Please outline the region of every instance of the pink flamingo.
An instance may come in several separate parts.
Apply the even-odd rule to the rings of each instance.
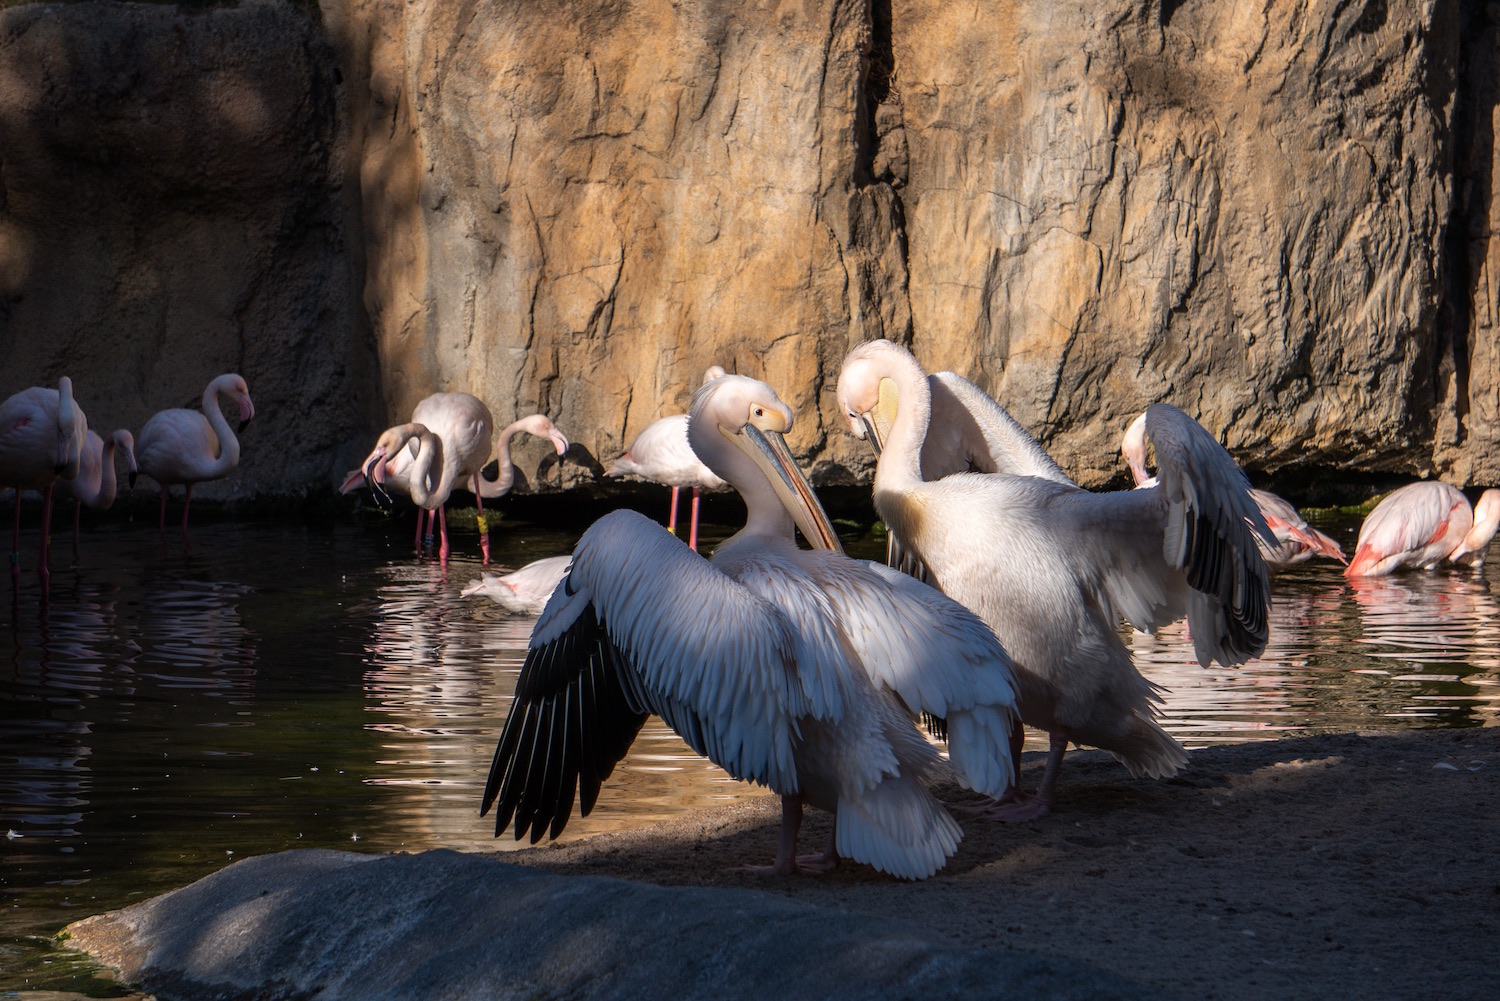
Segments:
[[[210,382],[202,394],[202,411],[177,408],[160,411],[148,419],[139,436],[136,451],[139,470],[157,481],[161,489],[159,528],[164,529],[169,484],[183,484],[186,488],[181,530],[186,533],[192,490],[196,483],[226,477],[237,467],[240,455],[239,441],[220,408],[219,397],[226,397],[238,407],[240,432],[255,415],[245,380],[239,374],[222,374]]]
[[[95,510],[107,510],[116,499],[117,487],[115,456],[117,451],[124,456],[132,484],[138,472],[138,466],[134,451],[134,438],[128,430],[120,429],[103,439],[93,430],[88,430],[82,451],[79,474],[71,481],[62,481],[62,492],[74,498],[74,547],[76,552],[78,544],[81,508],[85,506]]]
[[[1456,487],[1439,481],[1425,481],[1407,485],[1389,494],[1371,511],[1360,528],[1355,555],[1344,572],[1348,578],[1382,576],[1408,566],[1430,571],[1445,559],[1458,563],[1478,567],[1483,561],[1488,545],[1500,524],[1500,490],[1486,490],[1475,508]]]
[[[86,417],[74,400],[70,377],[62,376],[56,390],[34,386],[15,394],[0,403],[0,485],[15,489],[15,516],[11,562],[13,579],[19,580],[20,494],[23,489],[40,490],[43,497],[42,534],[38,570],[45,591],[51,580],[48,564],[53,487],[58,480],[71,480],[78,476],[87,429]]]
[[[361,478],[412,496],[418,503],[417,547],[421,549],[424,533],[430,542],[433,517],[439,526],[439,559],[446,563],[450,550],[446,528],[445,504],[454,489],[469,489],[476,497],[483,564],[490,563],[490,547],[482,499],[502,497],[513,486],[514,474],[510,448],[514,435],[524,432],[551,439],[560,457],[570,445],[567,439],[545,415],[536,414],[521,418],[502,430],[497,441],[499,474],[493,482],[480,474],[490,457],[494,421],[489,407],[471,393],[443,392],[424,398],[413,411],[411,423],[387,430],[357,471],[349,473],[340,488],[345,494],[358,486]],[[432,454],[431,466],[437,479],[413,490],[411,470],[418,455],[424,448],[418,428],[430,431],[441,444],[441,452]],[[411,449],[402,449],[415,438],[418,442]],[[399,429],[410,429],[409,433],[392,435]]]
[[[703,463],[690,446],[688,438],[688,415],[666,416],[649,424],[630,445],[626,452],[611,464],[605,476],[636,476],[672,488],[668,531],[675,536],[676,530],[680,489],[692,488],[691,520],[688,544],[696,552],[701,494],[702,489],[721,490],[728,485]],[[705,373],[703,386],[726,374],[723,367],[711,366]]]
[[[1269,569],[1279,570],[1307,560],[1316,555],[1322,555],[1347,564],[1347,558],[1336,540],[1309,525],[1292,504],[1279,496],[1270,492],[1252,488],[1249,492],[1279,544],[1274,547],[1268,545],[1257,536],[1256,542]]]

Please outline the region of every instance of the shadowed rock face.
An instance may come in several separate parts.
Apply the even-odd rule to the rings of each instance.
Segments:
[[[0,10],[0,335],[6,392],[71,374],[91,420],[136,429],[153,410],[190,401],[222,370],[246,374],[260,415],[222,497],[329,485],[367,451],[372,436],[432,391],[467,390],[489,401],[498,422],[542,410],[594,455],[614,456],[652,419],[681,409],[711,362],[772,382],[801,416],[794,440],[825,482],[868,473],[868,458],[842,430],[831,387],[848,346],[877,335],[907,341],[930,369],[953,368],[991,390],[1087,486],[1116,475],[1119,433],[1149,401],[1168,399],[1201,419],[1252,470],[1326,466],[1500,481],[1495,298],[1490,282],[1496,5],[1374,0],[1253,8],[1200,1],[811,0],[807,3],[325,0],[319,8],[255,0],[227,9],[78,4]]]

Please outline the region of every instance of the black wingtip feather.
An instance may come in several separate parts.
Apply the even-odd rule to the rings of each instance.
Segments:
[[[632,668],[610,638],[590,605],[554,642],[530,649],[518,679],[510,714],[499,738],[482,799],[481,816],[496,807],[496,837],[513,823],[516,840],[529,836],[533,844],[544,838],[556,838],[565,828],[577,795],[582,815],[587,815],[596,803],[601,785],[626,753],[648,717],[628,697],[624,673]]]

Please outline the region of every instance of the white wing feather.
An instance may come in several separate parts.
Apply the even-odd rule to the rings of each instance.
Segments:
[[[734,776],[760,782],[779,792],[796,792],[797,780],[793,757],[794,719],[811,711],[795,673],[796,638],[779,610],[717,569],[656,523],[634,512],[616,511],[600,519],[583,535],[573,553],[573,568],[544,611],[533,634],[532,647],[555,638],[578,599],[592,604],[603,626],[635,671],[634,689],[649,708],[682,733],[688,724],[701,732],[706,745],[697,749]]]
[[[929,377],[932,414],[921,455],[922,478],[929,481],[957,472],[979,472],[1038,477],[1070,485],[1074,483],[1027,431],[1000,405],[971,382],[952,372],[939,372]]]

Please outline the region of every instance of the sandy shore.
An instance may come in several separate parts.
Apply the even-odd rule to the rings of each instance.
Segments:
[[[734,871],[735,864],[769,861],[779,818],[775,800],[754,801],[638,831],[496,856],[557,873],[606,875],[670,886],[753,887],[831,909],[920,923],[967,946],[1008,949],[1088,963],[1182,998],[1451,998],[1489,989],[1500,916],[1500,727],[1369,736],[1340,735],[1197,750],[1184,774],[1170,781],[1135,780],[1102,752],[1073,752],[1066,763],[1056,813],[1041,821],[1013,827],[966,819],[966,840],[944,872],[917,884],[897,882],[856,864],[827,875],[769,878]],[[823,846],[829,831],[826,815],[813,813],[804,832],[804,851]],[[1032,786],[1040,775],[1041,755],[1027,755],[1023,779]],[[958,808],[973,797],[954,788],[939,791]]]

